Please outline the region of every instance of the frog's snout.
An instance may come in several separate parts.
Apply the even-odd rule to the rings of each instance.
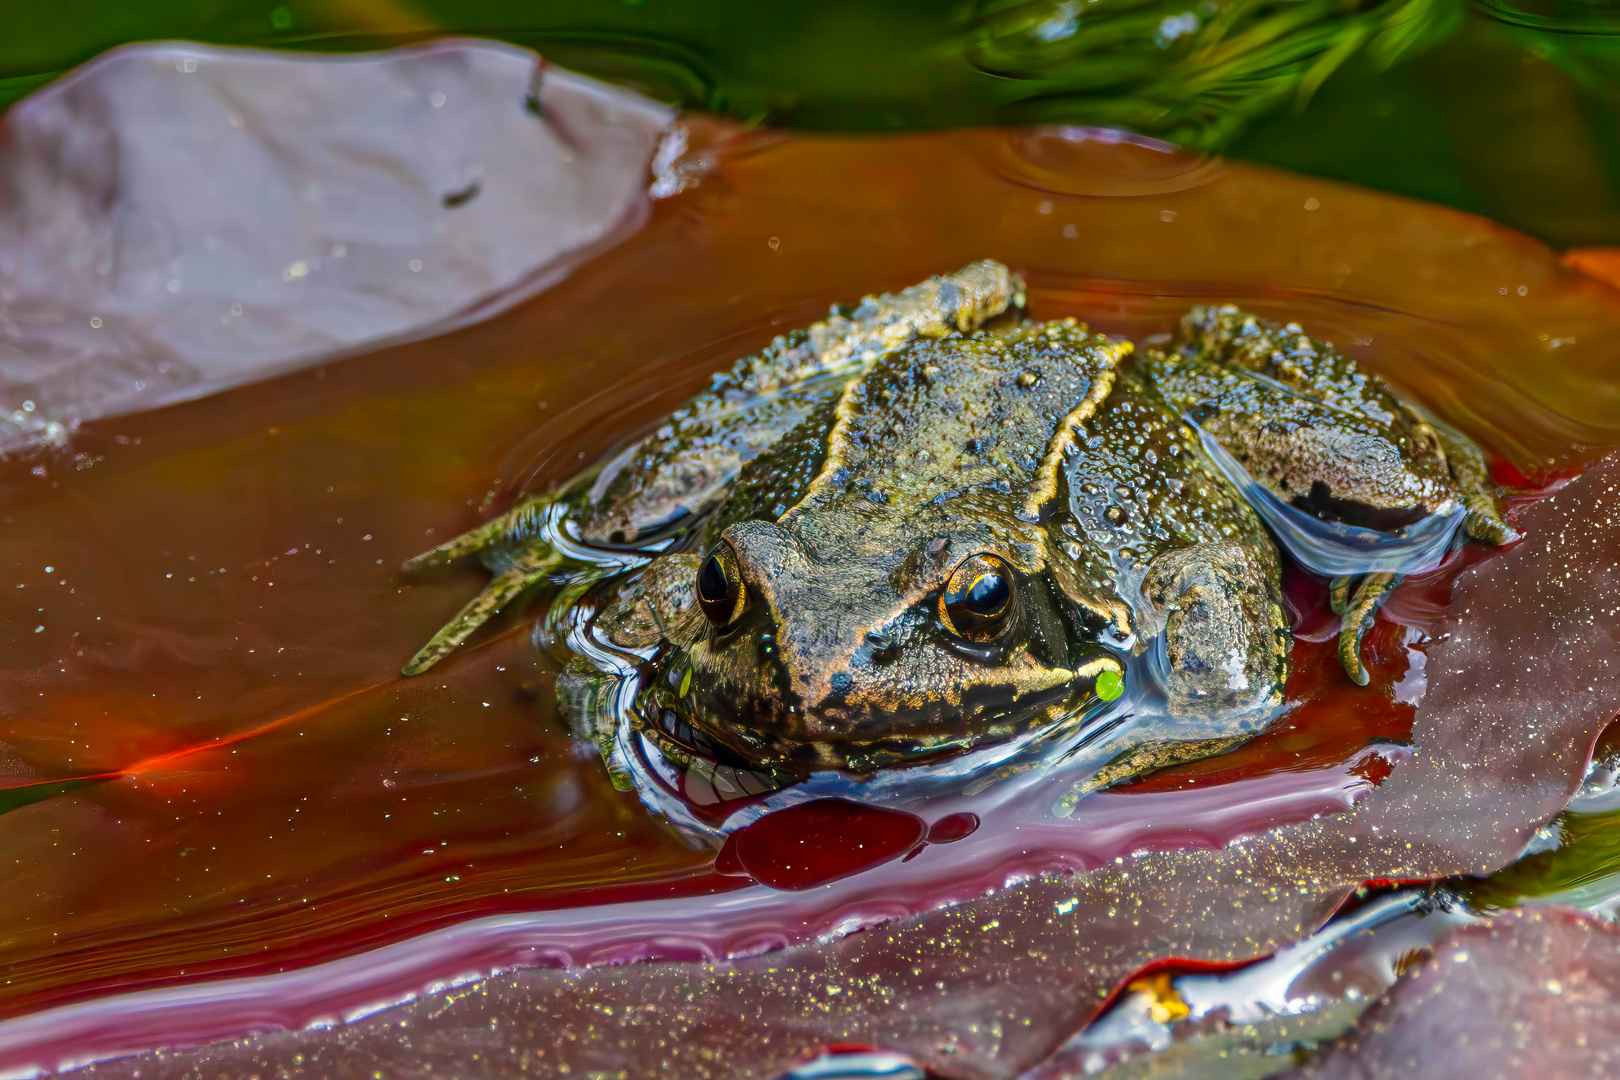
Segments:
[[[915,636],[905,598],[896,595],[884,560],[864,557],[857,544],[830,544],[814,549],[789,528],[772,521],[746,521],[727,528],[699,570],[695,589],[711,626],[705,642],[693,655],[703,699],[698,708],[737,737],[747,727],[757,740],[803,748],[875,737],[920,696],[918,687],[903,695],[907,680],[901,659]]]
[[[847,551],[811,554],[791,531],[772,521],[748,521],[732,526],[722,535],[720,557],[732,560],[742,593],[735,625],[743,647],[754,647],[761,673],[774,675],[796,717],[831,719],[847,710],[849,697],[860,679],[860,668],[870,665],[868,636],[875,632],[893,653],[897,637],[870,624],[885,621],[873,608],[893,608],[878,591],[882,583],[864,580],[862,561]],[[827,733],[806,731],[813,738]]]

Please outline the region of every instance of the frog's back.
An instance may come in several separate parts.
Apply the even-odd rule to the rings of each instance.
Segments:
[[[981,513],[987,502],[1031,521],[1051,495],[1052,473],[1058,462],[1053,442],[1065,440],[1078,415],[1087,414],[1107,395],[1120,359],[1130,349],[1069,320],[918,342],[882,362],[847,386],[833,409],[822,468],[796,509],[800,514],[850,494],[897,514],[923,514],[927,508],[954,515],[959,501]]]

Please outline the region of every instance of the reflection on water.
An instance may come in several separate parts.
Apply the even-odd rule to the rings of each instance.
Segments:
[[[1045,181],[1051,162],[1009,180],[1008,134],[976,131],[869,141],[696,130],[716,171],[657,208],[648,227],[550,293],[483,325],[164,411],[90,425],[76,445],[81,457],[0,464],[0,769],[10,810],[0,820],[0,857],[18,869],[0,919],[1,1009],[12,1015],[94,994],[329,961],[473,917],[537,911],[531,957],[562,956],[571,918],[595,911],[607,919],[576,940],[581,956],[699,956],[816,940],[1062,869],[1111,874],[1146,852],[1218,848],[1276,825],[1336,815],[1402,766],[1430,623],[1382,621],[1369,637],[1370,688],[1350,692],[1327,642],[1300,642],[1285,719],[1238,751],[1082,801],[1074,819],[1012,824],[993,806],[941,803],[924,824],[969,811],[982,821],[968,836],[808,893],[783,893],[714,871],[713,856],[684,846],[565,733],[553,714],[553,673],[512,619],[430,674],[407,682],[391,673],[478,584],[472,573],[406,585],[394,567],[508,502],[519,479],[535,490],[617,450],[732,359],[843,300],[990,254],[1027,273],[1035,316],[1075,315],[1138,340],[1167,330],[1194,299],[1218,299],[1304,323],[1538,480],[1620,442],[1614,295],[1534,242],[1481,221],[1326,183],[1229,164],[1193,187],[1097,199]],[[1303,573],[1288,585],[1303,629],[1326,622],[1326,588]],[[305,1020],[389,997],[360,977],[352,1000],[289,1003]],[[433,973],[418,969],[389,995],[469,971],[465,952]],[[1445,574],[1432,587],[1390,612],[1445,610]],[[677,910],[693,923],[670,944],[649,929]],[[1143,147],[1114,143],[1123,171],[1141,174]],[[1257,947],[1243,937],[1223,947],[1245,957]]]
[[[1251,0],[1220,0],[1206,4],[1107,2],[1082,5],[1066,0],[983,0],[976,4],[965,55],[975,67],[1014,86],[1005,114],[1012,121],[1075,120],[1161,134],[1180,144],[1214,149],[1224,146],[1237,132],[1284,101],[1304,102],[1342,64],[1364,48],[1379,66],[1389,66],[1409,52],[1419,52],[1453,31],[1461,19],[1460,5],[1450,0],[1386,0],[1334,7],[1284,8]]]

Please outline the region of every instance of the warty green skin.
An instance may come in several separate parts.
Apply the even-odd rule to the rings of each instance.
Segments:
[[[1322,343],[1224,307],[1190,312],[1172,348],[1136,356],[1130,343],[1093,334],[1073,320],[982,326],[1021,302],[1021,283],[1002,266],[987,261],[892,296],[874,297],[739,364],[653,434],[565,493],[585,540],[620,546],[675,535],[676,548],[607,589],[596,623],[611,641],[655,655],[642,710],[675,718],[706,751],[787,776],[833,767],[857,772],[929,760],[1046,725],[1076,723],[1098,699],[1098,679],[1123,674],[1129,656],[1157,649],[1168,715],[1202,726],[1219,715],[1261,713],[1280,704],[1291,639],[1282,603],[1278,550],[1256,514],[1200,450],[1191,415],[1279,497],[1333,510],[1418,516],[1464,502],[1471,533],[1499,540],[1505,533],[1476,448],[1455,449],[1375,379]],[[942,609],[941,597],[959,565],[987,555],[1012,569],[1013,611],[991,641],[966,640]],[[537,500],[419,560],[426,565],[478,550],[497,571],[561,565],[526,524],[550,500]],[[695,581],[704,554],[719,551],[742,582],[735,616],[718,628],[698,609]],[[448,651],[448,629],[412,663],[420,670]],[[1174,760],[1157,748],[1140,756],[1145,770]]]

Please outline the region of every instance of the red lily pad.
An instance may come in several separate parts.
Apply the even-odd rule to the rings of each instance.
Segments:
[[[1488,924],[1465,928],[1440,945],[1427,963],[1417,965],[1364,1014],[1357,1028],[1289,1077],[1293,1080],[1405,1080],[1412,1077],[1489,1077],[1504,1080],[1620,1075],[1620,930],[1611,923],[1556,907],[1534,907],[1501,915]]]

